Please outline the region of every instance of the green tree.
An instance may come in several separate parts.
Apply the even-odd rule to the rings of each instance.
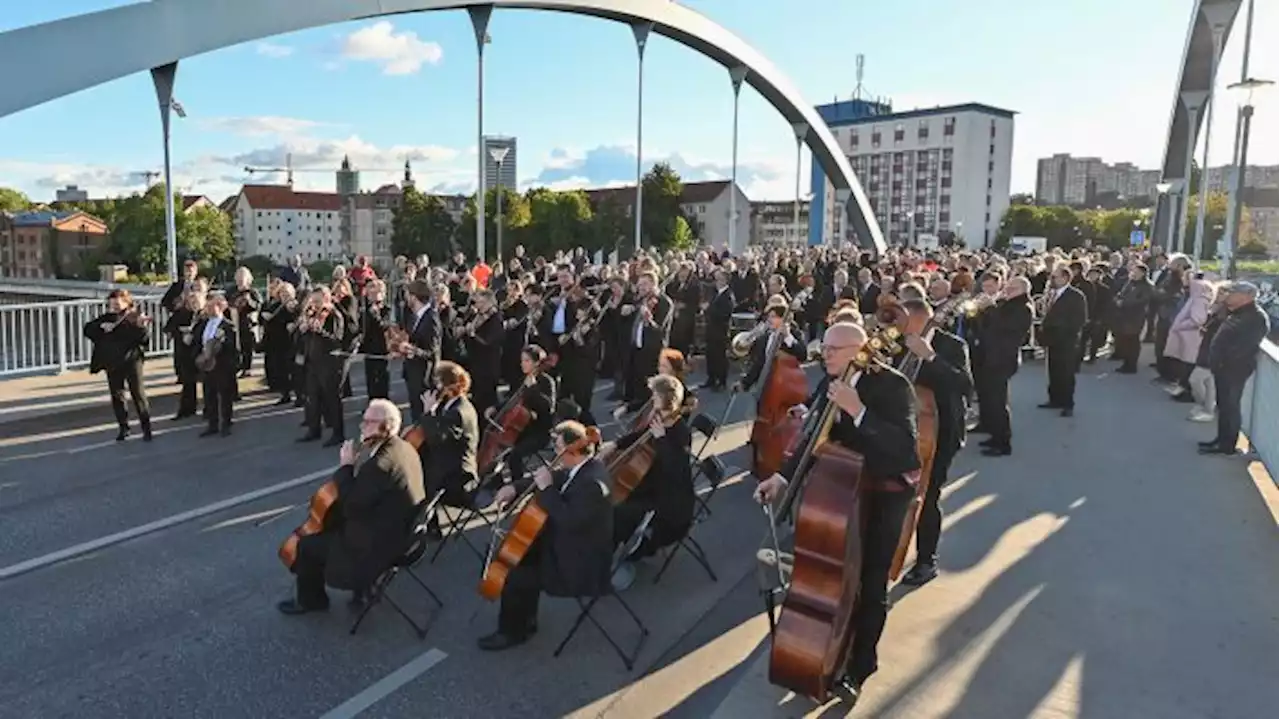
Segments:
[[[665,248],[670,240],[675,219],[682,215],[680,201],[683,190],[683,184],[679,175],[666,163],[658,163],[643,177],[642,184],[643,205],[642,210],[642,246]]]
[[[1211,259],[1216,256],[1218,243],[1223,237],[1226,224],[1229,199],[1227,193],[1217,192],[1209,192],[1205,200],[1207,208],[1201,259]],[[1192,197],[1187,206],[1187,222],[1185,235],[1182,239],[1181,250],[1190,256],[1193,252],[1199,204],[1197,195]],[[1249,213],[1241,213],[1241,224],[1237,237],[1249,237],[1251,232]]]
[[[551,254],[558,250],[568,250],[581,246],[591,250],[596,249],[596,239],[592,222],[593,212],[588,198],[585,193],[579,190],[559,192],[544,188],[534,188],[526,193],[525,198],[529,208],[530,222],[521,237],[527,251],[533,254]]]
[[[4,187],[0,187],[0,211],[5,211],[13,213],[26,210],[31,207],[31,203],[28,197],[23,193],[15,189]]]
[[[239,264],[247,268],[253,273],[255,280],[260,279],[265,279],[277,266],[274,260],[267,256],[261,255],[251,255],[241,259]]]
[[[634,223],[627,211],[627,207],[614,197],[609,196],[593,207],[593,216],[590,230],[592,239],[586,246],[590,251],[603,250],[607,253],[617,251],[620,257],[628,257],[634,242]]]
[[[200,206],[188,212],[178,212],[176,220],[176,239],[179,256],[196,259],[213,266],[226,265],[235,259],[235,247],[230,219],[227,214],[214,207]]]
[[[667,241],[664,246],[671,249],[680,250],[690,250],[696,247],[697,240],[689,223],[682,214],[675,217]]]
[[[457,224],[449,213],[442,199],[434,195],[426,195],[410,187],[405,189],[401,206],[395,213],[393,218],[391,247],[393,254],[414,257],[424,254],[434,258],[447,256],[452,250]]]
[[[523,237],[531,219],[529,203],[524,196],[504,187],[487,190],[485,198],[486,227],[485,232],[486,245],[484,252],[486,258],[491,258],[496,255],[497,237],[497,190],[501,190],[503,209],[503,254],[510,256],[512,247],[523,241]],[[476,242],[476,199],[474,195],[465,204],[462,220],[457,233],[457,249],[465,253],[470,257],[474,255]]]

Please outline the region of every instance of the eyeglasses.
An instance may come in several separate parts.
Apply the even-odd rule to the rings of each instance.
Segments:
[[[834,354],[843,350],[859,347],[859,345],[853,344],[831,345],[824,345],[821,348],[823,354]]]

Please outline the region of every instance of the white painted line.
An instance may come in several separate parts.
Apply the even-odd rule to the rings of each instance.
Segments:
[[[444,660],[448,656],[443,651],[433,648],[426,652],[323,715],[319,719],[351,719]]]
[[[36,570],[180,524],[306,484],[320,478],[332,475],[337,467],[331,467],[266,487],[167,517],[53,552],[0,569],[0,582]]]

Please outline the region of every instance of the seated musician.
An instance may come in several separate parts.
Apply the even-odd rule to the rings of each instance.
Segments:
[[[447,360],[439,363],[434,370],[435,389],[426,390],[422,396],[425,413],[418,423],[425,431],[425,440],[418,450],[422,461],[427,492],[431,497],[443,488],[445,492],[443,503],[452,507],[466,507],[471,504],[465,487],[477,480],[476,455],[480,432],[476,411],[467,395],[471,387],[471,376],[462,366]],[[429,517],[431,535],[441,535],[437,516]]]
[[[521,397],[519,401],[531,414],[531,419],[508,454],[506,461],[512,481],[517,482],[525,478],[526,464],[537,452],[547,445],[554,418],[556,403],[556,389],[554,379],[542,369],[548,353],[541,346],[531,344],[522,349],[520,364],[524,378],[521,384],[510,391],[520,393]],[[499,419],[494,408],[486,412],[488,430],[499,431],[492,423]],[[510,401],[509,396],[503,404]],[[490,468],[481,468],[486,472]]]
[[[619,452],[623,452],[642,439],[653,442],[657,451],[652,465],[639,484],[624,501],[614,507],[614,545],[627,541],[647,511],[655,510],[650,536],[631,557],[638,558],[646,556],[684,537],[692,523],[695,504],[692,470],[689,457],[693,435],[683,414],[684,398],[683,384],[672,375],[657,375],[648,380],[653,402],[648,422],[618,439],[615,444],[602,452],[601,460],[608,465],[609,459]]]
[[[374,399],[362,414],[360,447],[353,442],[344,442],[339,451],[339,466],[335,478],[339,491],[337,500],[327,513],[325,531],[300,538],[292,570],[296,576],[296,596],[277,604],[281,612],[292,615],[325,610],[330,605],[325,585],[361,594],[407,549],[417,508],[425,497],[421,466],[412,447],[399,437],[401,413],[396,404],[384,399]]]
[[[735,391],[749,391],[762,375],[768,360],[775,351],[784,351],[802,362],[807,360],[807,348],[802,336],[794,326],[788,321],[789,307],[786,302],[772,297],[763,314],[768,331],[762,332],[754,339],[746,359],[746,368],[742,377],[735,385]]]
[[[535,499],[547,515],[546,524],[521,562],[511,571],[503,586],[497,631],[478,639],[479,648],[489,651],[500,651],[524,643],[537,630],[537,616],[540,594],[567,597],[595,596],[607,590],[613,551],[613,513],[603,464],[591,456],[591,447],[579,447],[587,436],[587,428],[576,420],[559,423],[552,432],[559,465],[553,470],[542,466],[533,474],[532,482],[536,487]],[[510,503],[527,488],[529,481],[518,481],[501,487],[495,499],[500,506]]]
[[[855,633],[845,676],[855,694],[877,667],[876,647],[884,627],[888,606],[888,574],[919,474],[916,429],[916,400],[913,386],[902,374],[884,364],[856,373],[848,384],[837,381],[862,349],[868,338],[862,327],[849,323],[838,323],[827,330],[822,341],[825,376],[804,406],[793,408],[793,412],[820,411],[831,401],[839,408],[828,439],[864,456],[860,498],[863,510],[861,579],[859,601],[850,627]],[[759,483],[756,492],[757,502],[773,502],[790,481],[804,481],[805,477],[794,477],[798,456],[789,461],[782,471]]]
[[[667,348],[659,354],[658,369],[658,375],[675,378],[683,388],[683,401],[681,415],[686,418],[691,418],[698,406],[698,402],[686,380],[688,365],[684,355],[678,350]],[[615,419],[621,420],[626,414],[633,414],[639,411],[646,405],[647,401],[640,399],[634,399],[615,408],[614,415]]]

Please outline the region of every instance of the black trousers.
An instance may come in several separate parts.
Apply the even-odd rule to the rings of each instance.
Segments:
[[[722,386],[727,384],[729,368],[729,361],[727,356],[728,344],[727,329],[718,327],[714,333],[709,325],[706,337],[707,348],[706,353],[706,365],[709,385]]]
[[[226,429],[231,426],[233,403],[236,397],[236,366],[227,367],[217,366],[203,377],[203,387],[205,411],[204,415],[210,429]]]
[[[1115,334],[1115,357],[1121,361],[1121,369],[1127,372],[1136,371],[1141,349],[1141,333],[1131,333],[1127,332]]]
[[[1103,320],[1092,320],[1084,328],[1080,350],[1081,360],[1093,360],[1099,352],[1105,347],[1108,334],[1108,326]]]
[[[949,471],[956,453],[955,449],[940,447],[934,457],[929,482],[917,526],[917,563],[936,564],[943,514],[939,503],[941,490],[949,479]]]
[[[1166,319],[1162,317],[1157,319],[1156,326],[1155,346],[1156,368],[1160,377],[1171,382],[1174,378],[1169,370],[1168,362],[1164,359],[1164,354],[1171,326],[1171,319]]]
[[[607,334],[602,341],[602,356],[600,366],[600,376],[616,380],[620,378],[622,363],[620,353],[620,341],[616,337],[617,333],[615,329],[611,334]]]
[[[290,364],[291,370],[289,387],[291,387],[296,396],[295,403],[305,403],[307,395],[307,367],[303,362],[299,362],[292,352],[290,355]]]
[[[296,581],[296,598],[298,603],[307,607],[317,607],[328,603],[328,597],[325,588],[325,570],[329,553],[329,546],[332,536],[324,532],[299,538],[296,558],[292,568]]]
[[[514,637],[526,637],[536,622],[542,589],[540,565],[541,559],[541,539],[536,539],[521,562],[510,571],[502,591],[499,612],[498,629],[501,633]]]
[[[648,379],[657,373],[658,357],[660,350],[656,352],[652,351],[647,348],[636,348],[633,343],[629,343],[622,348],[626,355],[624,377],[624,400],[629,403],[636,402],[642,404],[648,401],[651,394],[647,384]]]
[[[990,439],[996,448],[1011,449],[1011,416],[1009,404],[1009,378],[983,373],[979,388],[979,406],[984,427],[990,434]]]
[[[382,398],[388,400],[390,388],[390,378],[387,361],[379,359],[366,359],[364,363],[368,399]]]
[[[306,368],[306,422],[310,434],[320,434],[322,419],[333,431],[336,437],[345,437],[342,402],[340,396],[340,369],[329,363],[323,363],[318,366],[309,363]]]
[[[484,414],[487,409],[497,406],[499,377],[478,373],[472,376],[471,398],[482,427],[484,427]]]
[[[1061,345],[1046,347],[1046,358],[1048,382],[1048,402],[1054,406],[1064,408],[1074,408],[1075,377],[1079,362],[1077,343],[1065,343]]]
[[[428,386],[430,381],[425,372],[425,367],[415,363],[404,367],[404,377],[408,398],[410,421],[414,423],[418,422],[424,414],[424,410],[421,397]]]
[[[905,491],[868,491],[863,493],[861,501],[865,505],[863,535],[863,553],[859,601],[852,620],[852,626],[855,633],[847,666],[848,677],[856,683],[861,683],[878,669],[877,646],[882,634],[889,606],[887,589],[889,571],[913,492]]]
[[[535,430],[531,433],[518,439],[508,454],[506,462],[510,470],[512,482],[519,482],[525,478],[529,461],[534,458],[534,455],[548,445],[549,437],[547,433]]]
[[[1240,434],[1242,423],[1241,410],[1243,393],[1248,377],[1241,378],[1233,374],[1214,371],[1213,376],[1215,384],[1215,397],[1217,405],[1217,417],[1218,427],[1216,441],[1220,449],[1234,451]]]
[[[558,366],[558,394],[560,399],[568,399],[578,406],[580,413],[578,417],[572,417],[590,426],[595,424],[591,409],[594,394],[595,372],[590,362],[581,358],[575,358]]]
[[[142,428],[150,428],[150,406],[142,378],[143,362],[139,360],[105,370],[113,412],[121,428],[128,428],[129,417],[126,405],[126,388],[132,400]]]
[[[253,359],[255,344],[254,334],[251,327],[247,327],[239,335],[239,351],[237,369],[241,372],[246,372],[251,368]]]

